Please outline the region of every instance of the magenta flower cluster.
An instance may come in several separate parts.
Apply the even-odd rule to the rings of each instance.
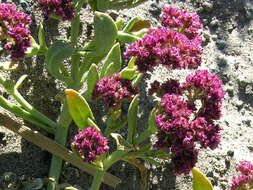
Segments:
[[[247,161],[241,161],[237,167],[237,170],[240,171],[240,175],[236,177],[233,177],[232,183],[229,187],[229,190],[248,190],[253,189],[253,164],[251,162]]]
[[[72,5],[72,1],[74,0],[38,0],[38,6],[41,8],[45,15],[45,18],[47,18],[51,15],[56,16],[62,18],[63,21],[68,20],[72,20],[74,17],[74,6]]]
[[[201,61],[202,48],[201,45],[202,42],[198,32],[198,29],[194,30],[196,34],[193,38],[189,38],[185,34],[186,28],[183,33],[181,30],[176,31],[172,29],[168,28],[160,28],[156,29],[149,29],[148,33],[144,35],[142,39],[135,42],[130,45],[126,51],[125,54],[126,57],[135,56],[136,58],[135,64],[136,64],[140,72],[144,72],[152,70],[153,67],[161,64],[171,69],[180,69],[187,68],[191,69],[196,68],[200,65]],[[194,29],[189,29],[190,32]],[[191,14],[186,12],[185,14]]]
[[[95,161],[97,157],[103,154],[109,150],[108,141],[105,137],[101,136],[101,134],[92,126],[89,127],[79,132],[74,138],[72,144],[78,151],[83,158],[85,162],[91,163]]]
[[[20,12],[18,12],[17,8],[10,4],[5,3],[1,3],[3,4],[0,4],[0,37],[1,41],[4,46],[5,49],[11,54],[11,58],[14,59],[21,59],[25,57],[25,53],[27,49],[28,48],[32,45],[30,37],[30,32],[27,28],[31,23],[32,22],[30,18],[27,14]]]
[[[202,29],[202,24],[200,21],[198,14],[194,12],[190,12],[185,10],[179,10],[172,7],[164,7],[162,11],[163,11],[162,18],[162,25],[165,27],[167,27],[175,29],[179,32],[183,33],[184,34],[190,39],[191,39],[195,38],[199,36],[199,30]]]
[[[214,117],[214,113],[206,111],[208,106],[205,102],[210,102],[216,105],[217,102],[220,105],[225,93],[221,87],[221,82],[216,75],[212,75],[205,71],[196,71],[195,74],[187,76],[186,82],[180,85],[177,81],[170,80],[161,85],[156,81],[159,91],[154,93],[162,95],[158,113],[155,120],[158,131],[156,144],[153,147],[157,149],[169,149],[173,155],[172,159],[172,163],[174,167],[174,174],[188,174],[195,165],[197,163],[198,151],[195,147],[195,143],[199,143],[204,148],[216,149],[220,141],[220,137],[219,133],[221,129],[219,125],[215,124],[213,120],[218,119],[217,117]],[[195,104],[198,99],[202,100],[202,105],[198,110]],[[220,107],[219,110],[215,112],[220,114]],[[161,93],[162,90],[165,94]],[[168,87],[165,87],[167,83]]]
[[[224,97],[225,93],[223,89],[222,88],[222,81],[214,74],[209,74],[207,70],[204,70],[200,71],[200,70],[195,72],[195,74],[187,76],[186,81],[183,85],[183,89],[188,91],[190,97],[201,100],[202,104],[204,105],[201,109],[199,115],[199,116],[207,118],[209,120],[216,120],[220,119],[221,115],[221,101]]]
[[[124,99],[128,100],[132,100],[133,99],[135,95],[139,93],[138,89],[134,86],[132,85],[131,81],[126,79],[122,79],[119,73],[116,73],[111,76],[107,76],[101,79],[95,86],[93,93],[93,100],[95,100],[102,96],[104,100],[109,106],[110,108],[117,107]]]

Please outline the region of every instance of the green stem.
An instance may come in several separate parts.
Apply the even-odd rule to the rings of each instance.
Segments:
[[[0,82],[4,87],[6,91],[14,97],[19,104],[35,117],[35,118],[43,123],[55,128],[57,127],[57,123],[56,123],[37,110],[25,100],[15,87],[9,81],[5,81],[1,75],[0,76]]]
[[[102,182],[103,177],[105,173],[105,171],[99,170],[97,170],[94,176],[90,190],[99,190],[100,186]]]
[[[135,7],[147,1],[148,0],[139,0],[134,3],[133,4],[133,0],[127,0],[129,1],[117,2],[119,1],[111,2],[108,9],[114,9],[116,10],[128,8],[128,9],[131,8]]]
[[[16,115],[17,116],[21,117],[29,122],[33,124],[37,127],[41,128],[50,133],[54,134],[55,130],[55,129],[52,128],[45,125],[39,121],[30,113],[24,110],[18,106],[11,103],[7,100],[4,97],[0,96],[0,106]]]
[[[68,128],[72,121],[71,117],[68,111],[68,108],[66,103],[64,103],[58,124],[59,125],[56,131],[55,137],[55,141],[59,144],[65,146],[67,134],[68,134]],[[49,175],[49,178],[53,178],[54,180],[54,182],[50,182],[48,185],[48,186],[47,190],[54,190],[56,185],[57,184],[59,179],[60,173],[62,166],[62,159],[58,157],[54,156],[53,157],[51,163]]]
[[[140,136],[139,135],[136,139],[135,137],[133,144],[138,145],[144,141],[148,138],[149,138],[151,134],[154,134],[148,129],[147,129],[141,133]]]

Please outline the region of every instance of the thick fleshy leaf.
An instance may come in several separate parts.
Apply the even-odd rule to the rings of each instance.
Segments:
[[[81,129],[83,129],[89,125],[88,119],[91,118],[89,119],[95,120],[95,119],[91,110],[88,104],[84,98],[77,92],[74,90],[70,89],[66,89],[65,92],[66,94],[66,98],[70,114],[76,125]]]
[[[138,101],[139,95],[136,95],[132,101],[129,107],[128,112],[128,131],[127,142],[130,142],[128,143],[133,144],[134,139],[136,135],[137,122],[138,116],[137,117],[138,111]]]
[[[97,66],[94,64],[92,64],[89,70],[87,78],[88,92],[89,99],[91,99],[91,98],[93,91],[94,88],[99,79],[98,71],[97,70]]]
[[[140,30],[150,28],[151,26],[149,22],[145,20],[137,20],[134,24],[132,28],[131,27],[131,31],[130,29],[129,32],[133,32],[140,31]]]
[[[57,78],[67,83],[72,80],[71,79],[70,77],[63,76],[65,75],[60,72],[61,70],[61,65],[63,61],[72,55],[74,50],[72,46],[64,41],[58,40],[59,41],[55,41],[51,47],[49,49],[46,55],[46,66],[49,73],[56,78]]]
[[[123,29],[122,31],[127,33],[131,31],[137,21],[139,21],[138,17],[133,17],[126,25]]]
[[[115,139],[117,146],[117,150],[132,150],[133,148],[133,146],[126,141],[120,134],[116,133],[111,133],[111,136]]]
[[[148,129],[152,135],[153,134],[157,132],[157,131],[155,119],[156,113],[156,109],[155,108],[153,109],[152,110],[149,115],[148,122]]]
[[[97,0],[97,10],[102,12],[106,12],[104,11],[108,10],[109,6],[109,2],[110,4],[109,0]]]
[[[125,79],[132,80],[136,77],[138,73],[137,72],[137,68],[131,68],[125,67],[120,73],[122,79]]]
[[[39,29],[38,40],[39,38],[39,52],[42,53],[46,53],[46,52],[48,49],[46,45],[45,37],[44,32],[43,26],[44,25],[40,24]]]
[[[141,37],[148,32],[148,29],[146,28],[144,28],[136,32],[132,32],[130,33],[136,36]]]
[[[36,42],[32,36],[30,36],[30,41],[31,39],[32,46],[28,48],[27,49],[25,53],[26,55],[24,56],[29,57],[30,57],[37,54],[39,49],[39,46]]]
[[[85,51],[84,55],[86,59],[93,63],[97,63],[103,59],[105,57],[112,47],[116,39],[117,35],[117,27],[111,17],[103,13],[99,12],[95,12],[94,19],[94,37],[92,41],[87,44],[83,49],[82,47],[82,51]]]
[[[213,190],[212,184],[210,182],[204,174],[197,169],[195,168],[192,169],[193,179],[193,190]]]
[[[118,31],[117,38],[119,41],[125,43],[130,44],[136,41],[141,39],[141,38],[135,35],[127,33],[120,31]]]
[[[100,75],[100,78],[102,78],[106,76],[106,75],[110,75],[110,76],[114,73],[119,72],[121,68],[121,62],[122,62],[121,58],[121,54],[120,47],[119,43],[116,43],[111,49],[106,58],[105,59]],[[113,64],[111,68],[110,68],[109,72],[106,72],[108,67],[112,62]]]

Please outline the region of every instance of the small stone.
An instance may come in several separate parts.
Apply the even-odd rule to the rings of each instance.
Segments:
[[[3,180],[6,182],[12,182],[16,181],[16,177],[17,178],[15,173],[11,172],[5,172],[3,175]]]
[[[212,4],[208,2],[204,2],[202,5],[203,9],[207,12],[211,12],[213,8],[213,4]]]
[[[228,66],[228,60],[224,57],[218,57],[217,59],[218,63],[218,66],[222,68],[224,68]]]
[[[210,26],[213,27],[215,27],[219,25],[219,23],[218,19],[215,18],[214,17],[210,23]]]
[[[244,119],[246,120],[242,120],[242,124],[243,123],[249,127],[251,127],[251,120],[249,119]]]
[[[205,26],[206,25],[208,24],[208,19],[203,19],[202,22]]]
[[[220,183],[220,184],[223,189],[227,188],[228,184],[227,182],[223,181],[221,182]]]
[[[223,40],[217,40],[216,43],[217,48],[220,50],[224,50],[225,48],[226,46],[227,48],[227,45],[225,41]]]
[[[161,14],[161,7],[158,6],[157,3],[153,3],[149,6],[152,6],[149,8],[149,12],[153,15],[158,16]]]
[[[234,95],[234,87],[232,86],[228,86],[230,87],[227,87],[226,91],[230,97],[233,97]]]
[[[253,34],[253,28],[248,28],[248,32],[249,34]]]
[[[207,32],[203,31],[205,32],[202,32],[203,36],[206,40],[207,41],[209,42],[211,38],[211,35]]]
[[[209,177],[213,177],[213,172],[212,168],[208,168],[208,170],[206,176]]]
[[[249,94],[249,95],[253,93],[253,85],[252,84],[248,84],[247,86],[246,84],[245,90],[245,94]]]
[[[227,153],[228,156],[233,157],[234,155],[234,151],[232,150],[228,150]]]

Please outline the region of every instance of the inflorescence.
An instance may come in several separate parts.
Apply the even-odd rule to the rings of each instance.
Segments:
[[[75,136],[73,140],[72,145],[77,149],[81,156],[83,156],[83,160],[86,162],[91,163],[95,161],[97,157],[103,154],[109,150],[108,141],[105,137],[104,137],[92,126],[89,127],[81,131],[76,135]]]
[[[240,171],[240,175],[236,177],[233,177],[232,183],[229,187],[229,190],[249,190],[253,188],[253,164],[251,162],[247,161],[241,161],[237,167],[237,170]]]
[[[17,8],[10,4],[5,3],[1,3],[3,4],[0,4],[0,36],[1,42],[6,50],[11,54],[11,59],[21,59],[25,57],[25,53],[27,49],[28,48],[32,45],[30,37],[30,32],[27,28],[31,23],[32,22],[30,18],[27,14],[20,12],[18,12]]]
[[[144,72],[151,71],[153,67],[161,64],[171,69],[183,69],[187,68],[191,69],[196,68],[200,65],[201,61],[202,48],[201,45],[202,41],[200,36],[199,31],[202,27],[202,25],[197,14],[178,10],[171,8],[163,8],[163,24],[164,28],[153,29],[149,29],[148,33],[144,35],[142,39],[135,42],[130,45],[125,53],[125,57],[136,56],[135,64],[137,65],[140,72]]]
[[[74,18],[74,6],[72,5],[72,1],[74,0],[38,0],[38,5],[42,10],[44,13],[45,18],[49,18],[47,17],[52,16],[60,17],[63,21],[68,20],[70,21],[71,20]]]
[[[155,120],[158,131],[156,144],[153,147],[157,149],[169,149],[174,156],[172,159],[172,163],[174,166],[174,174],[188,174],[195,165],[197,161],[198,151],[195,147],[195,142],[199,142],[202,147],[205,148],[216,149],[220,141],[220,136],[219,134],[221,127],[213,122],[221,117],[221,113],[220,109],[221,105],[221,101],[224,97],[225,93],[221,87],[222,83],[215,74],[211,75],[206,70],[202,71],[198,70],[192,75],[187,76],[186,82],[179,85],[178,81],[170,80],[161,85],[160,85],[158,81],[155,81],[156,86],[158,86],[156,93],[153,89],[151,92],[162,96],[160,104],[159,112]],[[201,105],[199,109],[196,108],[196,100],[201,100]],[[185,96],[182,95],[186,92]]]
[[[124,79],[121,78],[120,74],[116,73],[111,76],[107,76],[101,79],[95,86],[93,93],[93,100],[95,100],[102,96],[106,104],[107,103],[111,109],[112,108],[119,106],[124,99],[128,100],[132,100],[137,93],[138,95],[138,89],[134,86],[132,84],[130,80]]]

